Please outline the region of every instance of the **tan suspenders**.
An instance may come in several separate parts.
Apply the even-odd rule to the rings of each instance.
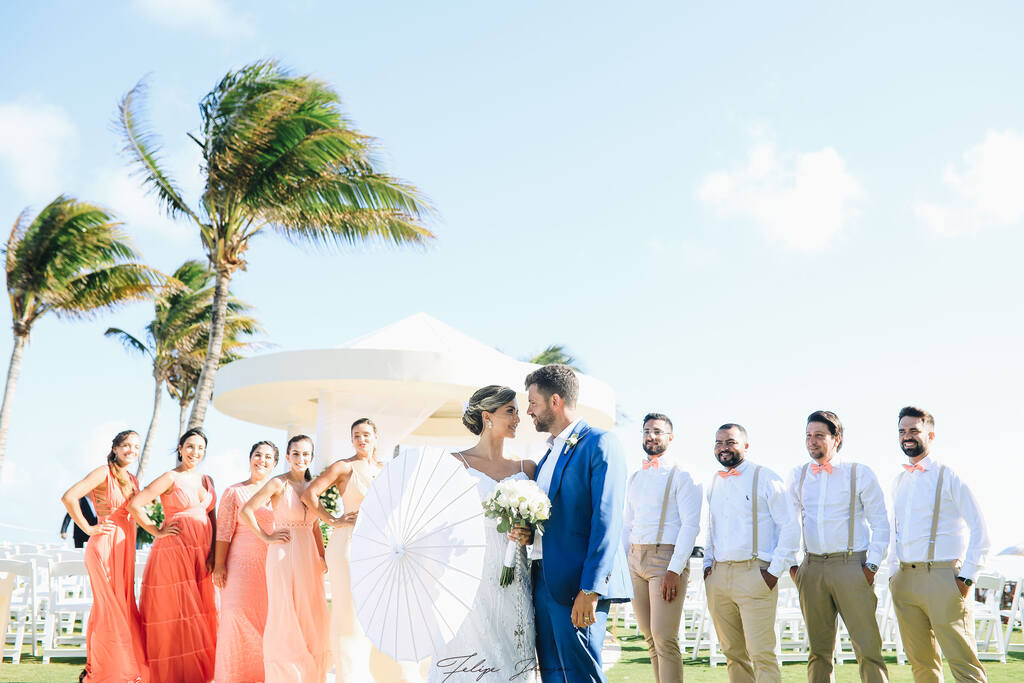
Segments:
[[[757,487],[761,465],[756,465],[754,470],[751,494],[752,530],[752,555],[751,559],[757,559],[758,555],[758,520]],[[710,505],[718,478],[717,472],[713,475],[711,488],[709,494],[709,538],[714,544],[714,514],[711,512]]]
[[[662,543],[666,518],[669,502],[671,495],[671,489],[676,471],[676,467],[672,467],[669,472],[669,476],[665,488],[656,538],[656,545],[660,546]],[[630,478],[628,485],[630,487],[639,472],[635,472]]]
[[[853,553],[854,542],[856,500],[856,473],[857,463],[851,463],[850,488],[850,493],[848,518],[848,533],[847,556]],[[803,489],[806,475],[811,463],[806,463],[802,469],[797,491],[801,515],[801,521],[803,529],[803,549],[805,554],[807,553],[806,534],[807,536],[806,523],[806,511],[803,501]]]
[[[929,566],[935,561],[935,546],[937,534],[941,501],[942,488],[946,466],[942,464],[939,471],[935,492],[931,525],[928,547],[928,556],[926,561]],[[899,490],[906,472],[906,471],[899,473],[897,484],[897,490]]]
[[[758,517],[757,490],[759,475],[761,467],[756,465],[753,475],[752,490],[751,494],[752,508],[752,553],[751,558],[756,560],[758,557],[758,526],[759,528]]]
[[[676,470],[673,466],[669,473],[668,481],[665,488],[656,538],[656,543],[659,548],[662,543],[662,539],[663,535],[667,510],[669,502],[672,484]]]

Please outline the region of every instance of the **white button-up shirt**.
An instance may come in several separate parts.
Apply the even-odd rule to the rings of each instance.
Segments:
[[[820,555],[844,552],[848,549],[849,533],[850,484],[852,464],[833,457],[829,464],[834,468],[831,474],[824,470],[815,474],[810,464],[795,467],[790,476],[790,490],[800,515],[800,503],[802,499],[803,511],[801,519],[807,552]],[[881,565],[887,554],[890,537],[890,530],[883,492],[873,471],[864,464],[858,464],[856,474],[853,551],[867,551],[866,563]],[[806,465],[807,469],[802,488],[800,484],[801,475]]]
[[[548,495],[554,471],[561,456],[562,449],[572,433],[578,427],[580,420],[578,419],[570,423],[564,430],[554,437],[549,436],[547,443],[550,453],[536,474],[536,482],[543,492]],[[543,558],[542,539],[543,533],[536,533],[534,537],[534,541],[529,557],[534,560],[539,560]]]
[[[674,549],[667,569],[678,574],[686,567],[699,532],[703,493],[702,485],[695,482],[689,472],[680,469],[669,452],[658,457],[659,467],[637,471],[629,480],[626,493],[626,504],[623,521],[623,543],[628,554],[630,544],[658,544],[674,545]],[[672,482],[662,536],[658,539],[658,529],[668,478],[674,468],[675,472]]]
[[[966,484],[947,465],[943,479],[933,561],[963,561],[959,576],[974,580],[985,564],[990,542],[985,522],[976,499]],[[925,562],[928,558],[928,550],[938,476],[942,463],[930,454],[917,463],[926,471],[904,471],[894,480],[892,490],[895,529],[893,562]]]
[[[751,497],[754,463],[745,461],[735,468],[741,476],[720,477],[717,470],[712,476],[722,480],[708,485],[708,497],[710,521],[707,545],[705,549],[704,568],[711,566],[714,561],[740,561],[752,559],[753,522]],[[758,499],[758,539],[757,558],[769,562],[768,572],[777,578],[793,564],[800,539],[800,528],[794,504],[781,478],[767,467],[761,467],[756,495]]]

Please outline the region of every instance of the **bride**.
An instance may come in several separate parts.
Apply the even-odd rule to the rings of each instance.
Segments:
[[[531,578],[524,550],[518,552],[514,582],[505,588],[498,585],[509,535],[497,532],[495,520],[485,519],[487,545],[482,579],[473,609],[452,640],[432,658],[429,683],[477,680],[483,671],[494,672],[501,680],[536,681],[535,635]],[[536,467],[534,461],[509,459],[503,455],[504,441],[515,437],[516,428],[520,421],[514,389],[491,384],[480,389],[471,396],[464,410],[463,423],[474,434],[481,437],[473,448],[453,454],[476,481],[481,501],[489,498],[498,483],[506,479],[533,479]],[[518,539],[519,531],[513,531],[512,537]]]

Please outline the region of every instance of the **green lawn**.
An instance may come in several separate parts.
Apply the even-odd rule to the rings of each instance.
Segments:
[[[621,659],[608,673],[609,683],[654,681],[645,641],[639,636],[626,635],[624,630],[619,629],[615,632],[619,637],[622,653]],[[983,662],[988,674],[990,683],[1024,683],[1024,652],[1017,651],[1009,653],[1006,665],[995,662]],[[707,657],[694,660],[686,660],[684,674],[686,683],[727,683],[728,677],[724,665],[711,668]],[[782,680],[786,683],[806,682],[806,665],[802,663],[788,663],[783,665]],[[909,665],[896,666],[895,657],[887,658],[891,683],[913,683]],[[860,683],[856,663],[848,663],[836,668],[836,683]],[[948,668],[944,667],[945,677],[950,683],[954,680]]]
[[[65,660],[43,666],[39,658],[23,655],[20,665],[14,665],[5,662],[0,667],[0,683],[75,683],[84,665],[84,660]],[[634,682],[638,683],[654,681],[645,643],[640,636],[627,636],[620,628],[617,632],[622,650],[621,660],[608,672],[609,683]],[[985,661],[990,683],[1019,683],[1024,681],[1024,652],[1009,653],[1007,665]],[[686,661],[685,676],[687,683],[724,683],[729,680],[724,666],[712,668],[708,665],[708,658]],[[783,665],[783,682],[794,683],[806,681],[806,665],[797,663]],[[895,666],[895,658],[889,658],[890,680],[894,683],[913,683],[909,665]],[[837,667],[836,683],[857,683],[859,679],[856,665],[852,663]],[[952,682],[953,678],[946,667],[946,680]]]

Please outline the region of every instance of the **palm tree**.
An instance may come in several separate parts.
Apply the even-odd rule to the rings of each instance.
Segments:
[[[205,350],[205,342],[208,338],[213,296],[214,273],[198,261],[191,260],[186,262],[175,271],[174,278],[182,284],[181,288],[156,298],[154,309],[154,318],[145,328],[145,342],[121,328],[111,327],[104,334],[119,339],[127,350],[140,353],[151,358],[155,384],[153,410],[138,465],[136,477],[142,478],[159,423],[161,402],[164,387],[180,364],[189,362]],[[254,334],[260,330],[258,323],[244,312],[249,308],[234,298],[229,298],[226,314],[228,333],[232,337]]]
[[[12,310],[14,342],[0,415],[0,470],[3,463],[10,418],[10,410],[24,350],[33,326],[41,316],[51,312],[59,318],[81,319],[128,302],[150,297],[167,279],[160,273],[138,262],[139,256],[110,214],[97,206],[59,195],[30,222],[27,209],[16,220],[6,246],[6,282]]]
[[[229,283],[234,273],[247,265],[244,256],[251,238],[272,229],[292,241],[318,246],[355,244],[370,241],[399,245],[427,243],[434,236],[421,222],[432,210],[413,186],[378,171],[374,157],[375,141],[355,129],[342,113],[339,97],[327,84],[308,76],[296,76],[272,61],[260,61],[228,73],[201,101],[199,136],[188,135],[202,150],[205,189],[195,209],[186,203],[171,177],[162,169],[157,141],[140,119],[145,84],[140,82],[120,101],[118,122],[129,158],[170,216],[189,219],[196,225],[216,279],[211,333],[188,426],[200,426],[204,421],[222,351]]]
[[[187,408],[195,399],[200,374],[208,346],[208,332],[198,341],[190,354],[177,358],[172,373],[167,381],[168,391],[179,403],[179,436],[186,431]],[[246,332],[244,328],[233,324],[230,309],[226,318],[225,333],[220,362],[221,367],[241,358],[241,351],[269,345],[245,341],[239,337]]]
[[[577,360],[570,354],[565,346],[557,344],[551,344],[542,351],[526,359],[528,362],[540,365],[557,364],[561,364],[566,365],[578,372],[583,372],[577,365]]]

